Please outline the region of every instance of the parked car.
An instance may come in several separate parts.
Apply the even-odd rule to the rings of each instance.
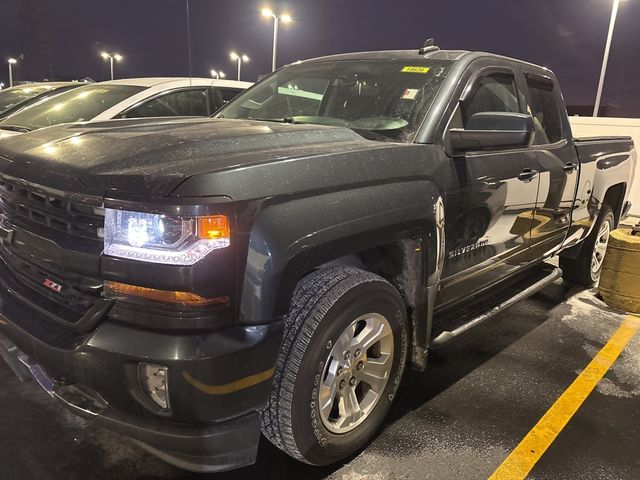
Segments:
[[[117,118],[130,118],[176,116],[209,116],[242,91],[253,84],[246,82],[200,78],[138,78],[95,83],[48,99],[12,115],[0,122],[0,138],[11,136],[63,123],[96,122]]]
[[[39,83],[32,83],[19,85],[5,89],[0,90],[0,120],[26,107],[43,99],[62,92],[85,85],[85,83],[75,82],[43,82]]]
[[[61,126],[0,142],[0,317],[6,357],[20,375],[26,367],[53,397],[78,415],[136,440],[165,461],[192,471],[226,470],[255,462],[260,432],[293,458],[315,465],[331,464],[358,452],[379,429],[396,395],[406,364],[418,370],[426,368],[428,352],[565,275],[565,279],[589,286],[598,279],[610,232],[629,211],[628,198],[636,160],[633,143],[628,136],[574,140],[556,77],[548,70],[525,62],[486,53],[442,51],[432,46],[419,50],[346,54],[299,62],[277,71],[221,109],[216,118]],[[562,270],[544,262],[558,254]]]

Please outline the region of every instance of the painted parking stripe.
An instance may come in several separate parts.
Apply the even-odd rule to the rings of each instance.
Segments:
[[[613,364],[629,342],[640,329],[640,317],[632,316],[627,316],[619,328],[583,371],[558,399],[490,477],[489,480],[521,480],[525,478],[579,408],[598,383]]]

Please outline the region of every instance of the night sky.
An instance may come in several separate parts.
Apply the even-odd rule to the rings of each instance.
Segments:
[[[450,0],[446,1],[370,0],[301,0],[286,2],[271,2],[270,7],[292,13],[295,23],[281,27],[279,64],[327,54],[366,50],[419,48],[427,37],[434,37],[441,48],[481,50],[517,57],[552,68],[559,77],[568,104],[593,104],[613,0]],[[16,77],[24,80],[50,74],[66,77],[91,77],[99,81],[108,78],[107,64],[98,56],[101,48],[120,53],[126,58],[116,68],[116,77],[159,76],[188,76],[189,72],[186,7],[186,0],[111,0],[102,2],[82,0],[0,0],[0,81],[7,83],[7,57],[25,55]],[[194,76],[207,76],[211,68],[222,69],[233,78],[236,68],[227,55],[234,49],[251,57],[251,61],[243,67],[243,80],[253,80],[270,70],[272,24],[260,16],[260,8],[268,3],[252,0],[189,0],[191,16],[191,70]],[[640,116],[640,0],[622,1],[613,44],[602,103],[617,106],[623,116]],[[45,9],[40,20],[20,16],[22,2],[43,4]],[[50,47],[47,52],[33,52],[34,38]],[[32,25],[43,25],[37,31]]]

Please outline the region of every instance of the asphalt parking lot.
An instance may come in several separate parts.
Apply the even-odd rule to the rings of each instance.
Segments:
[[[0,361],[0,409],[3,419],[0,423],[0,478],[41,479],[180,479],[207,478],[217,480],[252,478],[359,479],[487,479],[609,339],[626,317],[609,309],[590,291],[569,290],[559,281],[528,300],[517,305],[432,354],[426,373],[408,372],[390,417],[376,439],[359,455],[343,465],[319,469],[296,463],[264,440],[256,466],[219,475],[196,475],[177,470],[154,459],[134,444],[106,431],[93,431],[90,424],[67,413],[33,383],[21,384],[4,363]],[[640,479],[640,335],[635,336],[528,476],[537,479]]]

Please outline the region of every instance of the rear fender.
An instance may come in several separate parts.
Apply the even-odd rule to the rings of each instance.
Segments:
[[[614,212],[617,224],[621,218],[625,202],[628,198],[636,166],[636,152],[630,140],[616,140],[615,145],[620,145],[620,151],[603,154],[598,153],[603,146],[596,142],[592,145],[584,142],[578,149],[581,164],[580,183],[578,188],[575,208],[572,221],[584,225],[584,230],[579,234],[579,238],[568,239],[565,244],[572,245],[561,252],[563,256],[569,258],[577,258],[581,251],[584,240],[592,231],[605,199],[612,204],[610,205]],[[607,198],[607,194],[612,195],[612,187],[623,188],[618,198]],[[576,218],[577,212],[583,212],[580,218]]]

